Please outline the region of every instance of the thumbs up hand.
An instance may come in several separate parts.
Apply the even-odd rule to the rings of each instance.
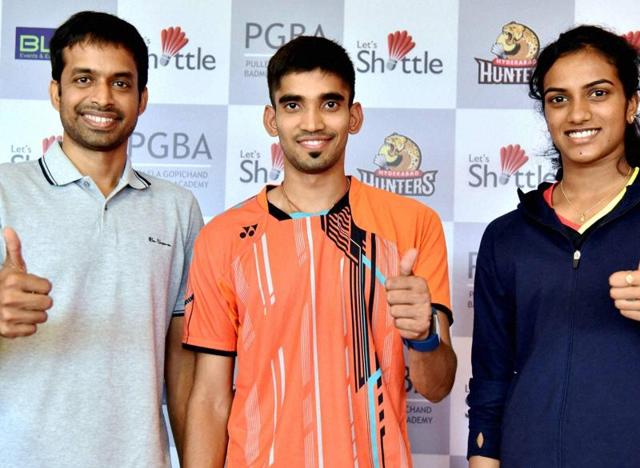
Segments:
[[[387,294],[387,300],[390,306],[390,313],[394,320],[394,324],[403,338],[411,340],[424,340],[429,334],[431,323],[431,305],[429,289],[426,280],[413,274],[413,268],[419,252],[415,249],[409,249],[402,257],[400,261],[399,276],[388,278],[385,283],[385,287]]]
[[[37,325],[47,320],[47,310],[52,307],[52,300],[49,295],[51,288],[50,282],[46,279],[27,273],[27,267],[22,255],[20,238],[12,228],[5,228],[3,232],[6,249],[5,261],[0,271],[0,337],[11,338],[33,335],[37,329]]]
[[[640,266],[639,269],[631,271],[619,271],[612,274],[609,279],[610,289],[610,296],[614,301],[615,307],[619,309],[622,315],[630,319],[640,321]]]

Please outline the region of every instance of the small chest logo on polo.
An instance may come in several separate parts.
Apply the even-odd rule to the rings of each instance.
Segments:
[[[149,236],[148,238],[148,242],[155,244],[162,245],[162,246],[171,247],[171,244],[168,243],[163,241],[158,238],[156,238]]]
[[[239,234],[240,239],[244,239],[248,237],[252,237],[255,235],[255,231],[257,227],[257,224],[252,224],[254,225],[244,226],[243,225],[242,230]]]
[[[435,185],[437,170],[423,171],[420,167],[422,163],[422,153],[420,147],[411,138],[397,133],[393,133],[385,138],[383,143],[372,161],[379,168],[373,171],[358,168],[362,182],[386,190],[402,195],[415,196],[431,196],[435,191]]]

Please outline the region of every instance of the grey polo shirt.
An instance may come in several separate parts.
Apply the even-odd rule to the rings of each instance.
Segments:
[[[129,160],[116,189],[106,199],[91,178],[82,176],[56,143],[39,161],[0,165],[0,227],[13,226],[22,241],[23,255],[29,272],[51,280],[53,305],[48,319],[31,338],[0,339],[0,467],[169,467],[166,432],[161,412],[165,338],[171,315],[183,313],[183,298],[194,239],[202,225],[202,214],[192,193],[174,184],[133,171]],[[0,259],[4,261],[5,245],[0,239]]]

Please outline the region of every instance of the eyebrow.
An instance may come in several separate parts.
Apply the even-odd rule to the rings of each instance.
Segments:
[[[131,78],[131,80],[134,76],[135,75],[131,72],[127,71],[120,71],[122,72],[117,72],[111,75],[112,77],[123,78]],[[87,73],[91,74],[97,72],[93,69],[89,68],[81,68],[77,67],[79,68],[73,68],[72,70],[72,74],[78,74]]]
[[[613,82],[607,79],[599,79],[601,80],[596,80],[592,82],[586,84],[581,88],[585,89],[605,83],[608,84],[613,85]],[[568,91],[565,88],[551,87],[543,91],[543,96],[550,92],[564,92]]]
[[[324,93],[319,96],[322,101],[332,100],[333,101],[338,101],[342,102],[347,99],[341,94],[336,92],[327,92],[329,93]],[[304,100],[303,96],[299,95],[291,94],[286,94],[281,96],[277,101],[281,104],[291,102],[300,102]]]

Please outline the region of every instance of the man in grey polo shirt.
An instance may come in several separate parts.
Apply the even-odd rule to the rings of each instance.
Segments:
[[[0,459],[1,467],[169,467],[166,432],[161,409],[164,371],[172,426],[180,447],[184,408],[192,380],[193,356],[180,348],[184,290],[193,241],[202,224],[202,216],[193,195],[179,186],[135,172],[126,154],[127,141],[147,103],[147,47],[134,27],[112,15],[85,11],[73,16],[55,32],[50,44],[52,63],[51,102],[60,114],[64,132],[61,145],[56,144],[38,161],[0,166],[0,227],[4,231],[0,247]]]

